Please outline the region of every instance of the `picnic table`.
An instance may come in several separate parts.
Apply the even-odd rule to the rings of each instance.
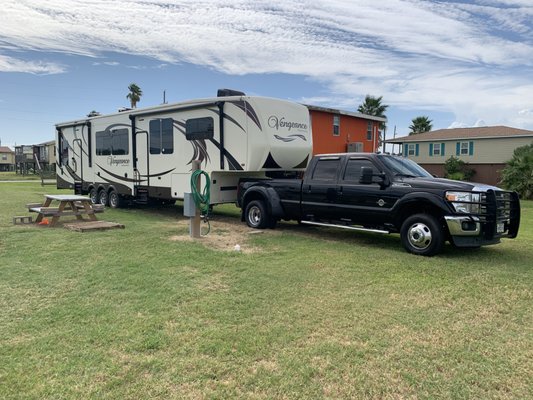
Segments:
[[[104,211],[104,206],[99,204],[92,204],[91,199],[88,197],[76,195],[45,195],[45,200],[43,204],[27,204],[29,211],[38,213],[35,223],[41,223],[44,217],[53,217],[48,226],[52,226],[56,225],[60,218],[64,216],[76,216],[76,220],[84,221],[83,215],[87,215],[89,220],[96,221],[97,219],[95,213],[102,212]],[[58,202],[60,203],[56,206],[51,207],[52,202]]]

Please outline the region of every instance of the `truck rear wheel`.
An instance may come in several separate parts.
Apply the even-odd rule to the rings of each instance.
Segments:
[[[245,213],[245,219],[248,226],[257,229],[273,228],[275,225],[275,221],[268,213],[267,208],[264,201],[260,200],[253,200],[246,206]]]
[[[439,224],[437,219],[431,215],[425,214],[416,214],[406,219],[402,225],[400,234],[403,246],[409,252],[417,255],[428,256],[432,256],[440,252],[444,243],[444,237],[442,229]]]

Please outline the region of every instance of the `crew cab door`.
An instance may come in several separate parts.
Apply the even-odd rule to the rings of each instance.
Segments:
[[[311,176],[307,176],[302,186],[302,216],[304,220],[321,219],[329,219],[334,217],[336,213],[335,208],[337,204],[337,182],[341,168],[342,160],[340,156],[324,156],[318,158],[309,172]]]
[[[343,220],[356,224],[379,224],[388,220],[388,213],[398,199],[383,183],[383,179],[378,176],[381,172],[379,167],[370,160],[362,157],[351,157],[346,160],[346,165],[340,178],[337,187],[337,196],[336,219]],[[374,176],[371,184],[364,184],[360,183],[361,173],[363,167],[372,168]]]

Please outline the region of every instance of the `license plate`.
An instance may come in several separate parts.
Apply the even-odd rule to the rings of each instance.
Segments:
[[[496,232],[499,233],[503,233],[505,230],[505,224],[503,223],[497,223],[497,227]]]

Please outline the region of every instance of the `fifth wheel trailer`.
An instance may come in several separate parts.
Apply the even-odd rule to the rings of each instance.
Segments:
[[[312,151],[312,136],[308,109],[302,105],[284,100],[251,96],[228,90],[219,90],[217,97],[156,106],[142,109],[132,109],[108,115],[100,115],[56,124],[57,168],[57,188],[73,188],[76,194],[89,194],[93,201],[117,207],[124,200],[146,203],[150,200],[169,202],[184,198],[184,192],[190,192],[191,165],[193,160],[201,160],[201,169],[209,174],[211,181],[211,204],[236,202],[238,182],[242,178],[261,178],[270,173],[305,170]]]

